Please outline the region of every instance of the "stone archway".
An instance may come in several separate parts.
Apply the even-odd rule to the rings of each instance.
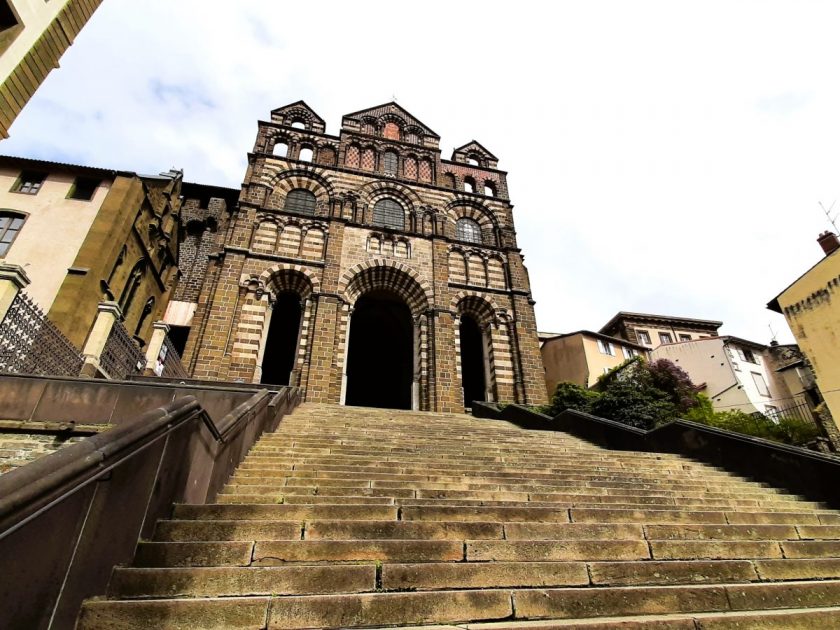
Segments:
[[[431,302],[431,290],[418,280],[416,272],[405,265],[373,260],[351,269],[342,280],[341,287],[350,311],[343,334],[346,352],[342,368],[342,404],[411,409],[425,408],[428,368],[425,314]]]

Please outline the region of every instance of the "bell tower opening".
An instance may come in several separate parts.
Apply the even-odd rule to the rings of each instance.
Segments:
[[[463,393],[465,407],[471,407],[472,401],[485,401],[487,389],[486,368],[486,362],[484,346],[484,337],[476,320],[468,315],[462,315],[459,328],[460,336],[460,349]]]
[[[405,302],[391,292],[385,291],[370,291],[357,300],[350,322],[345,405],[401,409],[412,409],[412,389],[414,365],[414,331],[411,313]]]
[[[278,294],[273,309],[263,358],[261,383],[276,385],[289,385],[291,373],[294,368],[295,360],[299,337],[302,310],[300,297],[295,293],[286,291]]]

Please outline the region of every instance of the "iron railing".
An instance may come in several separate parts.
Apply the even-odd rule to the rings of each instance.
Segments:
[[[762,415],[766,418],[776,423],[785,418],[791,418],[799,420],[819,426],[811,409],[807,403],[803,402],[792,406],[770,411],[765,411]]]
[[[100,365],[109,378],[122,380],[133,374],[140,373],[144,369],[146,362],[144,354],[137,344],[130,336],[120,321],[115,321],[100,357]]]
[[[183,366],[181,358],[168,334],[164,339],[164,346],[166,350],[165,356],[163,362],[163,370],[159,376],[171,378],[189,378],[189,375]]]
[[[83,358],[79,351],[46,316],[44,312],[24,293],[20,291],[14,299],[0,326],[0,372],[6,372],[27,374],[65,376],[78,376],[83,364]]]

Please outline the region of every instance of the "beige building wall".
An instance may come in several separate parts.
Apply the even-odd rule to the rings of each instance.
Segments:
[[[16,117],[51,71],[59,66],[59,59],[103,0],[0,0],[0,9],[11,8],[16,24],[0,22],[0,138],[7,137],[9,128]]]
[[[690,330],[668,327],[661,327],[642,325],[632,325],[633,329],[636,331],[639,345],[646,345],[638,335],[638,331],[643,331],[648,333],[651,341],[650,348],[656,348],[661,345],[660,334],[665,334],[670,335],[672,342],[686,341],[683,336],[690,338],[690,340],[695,340],[707,335]]]
[[[597,337],[584,333],[578,333],[546,340],[540,348],[544,365],[546,386],[549,397],[553,396],[557,384],[564,382],[571,382],[584,387],[591,387],[596,384],[601,375],[625,362],[630,356],[629,349],[638,353],[638,349],[622,344],[620,340],[611,341],[614,353],[613,355],[601,352]]]
[[[109,190],[110,183],[104,180],[90,201],[67,199],[75,179],[72,174],[50,173],[36,195],[12,192],[20,174],[20,170],[0,169],[0,210],[11,210],[26,213],[26,220],[5,257],[6,262],[23,266],[31,281],[25,292],[45,311],[49,311],[58,292],[83,243],[86,236]]]
[[[801,349],[809,359],[817,379],[817,383],[836,423],[840,418],[840,250],[824,259],[781,294],[777,300]]]
[[[18,18],[19,26],[0,32],[0,83],[5,81],[37,41],[67,3],[67,0],[0,0],[9,4]]]

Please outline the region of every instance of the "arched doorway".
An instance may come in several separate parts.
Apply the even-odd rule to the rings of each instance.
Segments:
[[[375,290],[364,294],[356,301],[350,322],[346,374],[347,378],[345,401],[346,405],[404,409],[412,409],[412,387],[414,376],[414,328],[410,309],[400,297],[386,290]]]
[[[291,373],[295,366],[295,362],[299,337],[302,311],[301,300],[298,294],[288,291],[279,293],[276,297],[272,313],[263,356],[261,383],[276,385],[289,385]]]
[[[484,336],[476,320],[469,315],[461,315],[459,328],[460,338],[460,351],[463,393],[465,407],[471,407],[472,401],[485,401],[487,392],[485,345]]]

